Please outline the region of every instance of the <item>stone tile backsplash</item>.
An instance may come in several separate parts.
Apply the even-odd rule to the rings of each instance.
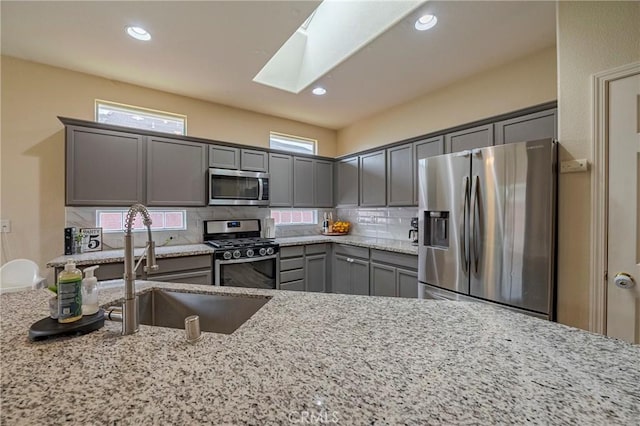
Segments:
[[[321,233],[322,218],[324,212],[332,212],[335,220],[346,220],[352,223],[351,234],[360,236],[401,240],[408,239],[411,219],[417,215],[417,207],[390,207],[388,208],[358,208],[318,209],[318,217],[319,223],[315,225],[300,225],[278,226],[276,230],[276,237],[316,235]],[[252,207],[216,206],[217,207],[185,208],[187,215],[187,230],[179,231],[153,231],[154,239],[158,246],[201,243],[203,234],[203,221],[213,219],[263,219],[270,216],[270,209],[266,208]],[[66,226],[85,227],[95,227],[96,207],[66,207]],[[103,243],[104,249],[115,249],[123,247],[123,232],[103,233]],[[135,246],[143,246],[146,242],[146,233],[137,231],[134,235]]]

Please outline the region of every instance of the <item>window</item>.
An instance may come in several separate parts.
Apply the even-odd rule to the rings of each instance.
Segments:
[[[99,100],[95,100],[95,106],[96,122],[110,124],[160,132],[182,135],[186,135],[186,116],[178,114],[171,113],[105,101]]]
[[[277,210],[271,209],[271,218],[273,218],[276,225],[313,225],[317,224],[317,210],[305,209],[307,210],[295,209]]]
[[[152,222],[151,230],[186,230],[186,210],[149,210]],[[96,210],[96,227],[103,227],[103,232],[107,233],[112,232],[124,232],[125,220],[128,209],[119,210],[113,209],[108,210]],[[134,219],[133,230],[136,231],[146,230],[142,220],[142,216],[138,214]]]
[[[270,148],[295,153],[316,154],[316,150],[317,140],[301,137],[283,134],[274,132],[270,132]]]

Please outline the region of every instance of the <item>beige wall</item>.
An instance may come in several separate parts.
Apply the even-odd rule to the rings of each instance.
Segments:
[[[592,160],[591,76],[595,73],[640,60],[640,2],[558,2],[557,7],[558,30],[557,34],[558,66],[559,138],[561,143],[560,160],[586,158]],[[560,178],[559,227],[558,310],[559,322],[587,329],[589,324],[589,248],[591,244],[589,222],[591,218],[590,209],[590,174],[586,173],[562,174]]]
[[[62,254],[64,218],[64,141],[63,126],[55,117],[64,116],[88,120],[94,120],[94,102],[96,98],[184,114],[188,116],[188,135],[258,146],[267,147],[270,130],[318,139],[319,155],[334,156],[336,151],[336,131],[311,125],[197,100],[84,74],[2,56],[1,119],[1,218],[11,220],[12,233],[2,234],[2,261],[23,257],[33,259],[42,267],[49,260]]]
[[[347,154],[463,124],[557,99],[556,84],[556,47],[550,47],[510,63],[491,69],[415,99],[359,121],[338,131],[338,156]]]

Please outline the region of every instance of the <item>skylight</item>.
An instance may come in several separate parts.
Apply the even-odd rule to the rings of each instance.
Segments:
[[[297,94],[372,41],[425,2],[425,0],[379,1],[374,2],[360,1],[324,0],[316,9],[283,45],[254,78],[255,82]]]

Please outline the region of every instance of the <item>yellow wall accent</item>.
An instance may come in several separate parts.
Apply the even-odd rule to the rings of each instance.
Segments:
[[[188,115],[188,134],[192,136],[264,147],[269,147],[269,130],[317,139],[319,155],[336,156],[336,131],[329,129],[203,101],[14,58],[1,56],[1,124],[1,197],[0,212],[1,218],[11,220],[12,232],[2,235],[2,262],[23,257],[35,260],[45,272],[45,263],[63,253],[63,229],[65,225],[65,186],[64,127],[56,117],[63,116],[94,121],[94,102],[96,98]]]
[[[482,119],[543,103],[556,100],[556,54],[555,45],[504,65],[499,66],[456,82],[449,86],[437,90],[354,123],[338,131],[338,156],[344,155]]]
[[[592,119],[591,76],[596,73],[640,60],[640,2],[561,2],[557,3],[558,88],[560,160],[587,158],[591,162],[593,144],[592,133]],[[589,291],[591,196],[590,173],[561,174],[559,182],[558,310],[558,322],[586,329],[589,325]]]

